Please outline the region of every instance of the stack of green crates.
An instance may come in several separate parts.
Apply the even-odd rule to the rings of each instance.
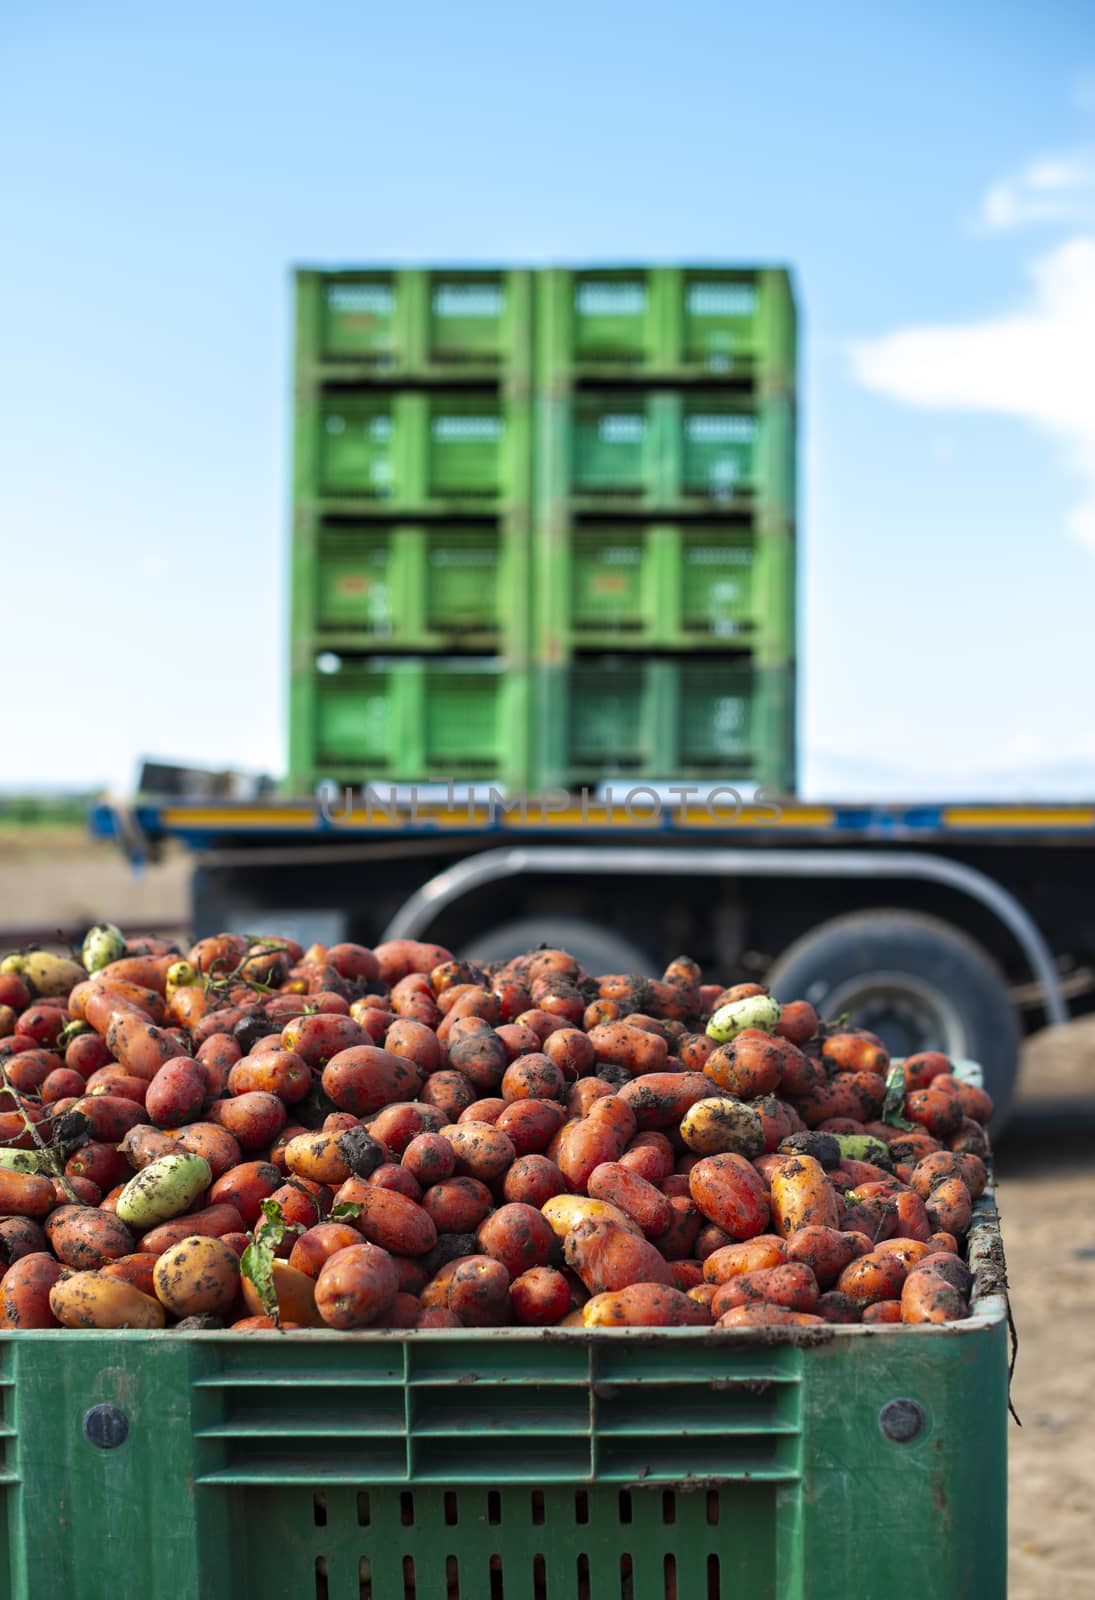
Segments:
[[[290,767],[293,786],[458,779],[519,790],[610,781],[739,780],[789,792],[794,786],[795,536],[795,319],[788,275],[780,269],[638,267],[578,270],[378,269],[298,273]]]
[[[529,772],[532,278],[528,271],[454,269],[303,271],[297,274],[296,416],[292,592],[290,767],[293,786],[307,790],[328,779],[340,785],[465,777],[520,789]]]
[[[788,275],[780,269],[634,267],[543,272],[536,281],[536,518],[534,548],[534,623],[537,649],[536,756],[542,782],[572,786],[613,779],[757,783],[788,793],[794,786],[795,538],[795,316]]]

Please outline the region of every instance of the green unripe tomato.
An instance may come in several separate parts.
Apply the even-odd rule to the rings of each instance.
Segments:
[[[28,1174],[44,1173],[48,1176],[53,1176],[47,1160],[38,1150],[23,1150],[1,1149],[0,1154],[0,1166],[8,1170]]]
[[[886,1142],[872,1135],[836,1134],[836,1138],[842,1158],[869,1163],[889,1169],[894,1164]]]
[[[100,924],[91,928],[86,935],[81,950],[83,964],[89,974],[95,972],[124,956],[126,948],[124,935],[116,926],[109,924]]]
[[[183,1213],[212,1181],[211,1167],[204,1158],[188,1153],[177,1152],[161,1157],[147,1165],[128,1182],[118,1199],[116,1210],[118,1217],[131,1227],[143,1231]]]
[[[757,1029],[771,1033],[779,1022],[781,1009],[777,1001],[767,995],[757,995],[734,1001],[720,1007],[711,1017],[706,1028],[706,1034],[721,1043],[727,1043],[747,1029]]]

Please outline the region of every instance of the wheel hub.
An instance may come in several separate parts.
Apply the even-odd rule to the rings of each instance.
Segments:
[[[845,983],[807,996],[827,1022],[846,1015],[850,1024],[878,1033],[893,1056],[905,1056],[928,1050],[937,1050],[957,1059],[969,1054],[966,1030],[957,1012],[938,991],[903,972],[879,972],[858,975]],[[822,990],[820,983],[810,989]]]

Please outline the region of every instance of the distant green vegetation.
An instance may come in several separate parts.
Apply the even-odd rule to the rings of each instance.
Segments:
[[[94,792],[83,794],[78,793],[48,794],[0,794],[0,829],[46,826],[82,826],[86,824],[89,807],[95,798]]]

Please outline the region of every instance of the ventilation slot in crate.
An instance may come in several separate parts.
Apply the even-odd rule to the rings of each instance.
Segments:
[[[327,1503],[319,1497],[327,1484],[405,1481],[407,1477],[407,1446],[402,1358],[380,1351],[360,1352],[357,1372],[335,1349],[323,1352],[330,1358],[322,1364],[302,1348],[276,1382],[244,1361],[226,1360],[223,1371],[197,1380],[195,1388],[201,1396],[202,1425],[196,1429],[202,1483],[230,1485],[316,1484],[311,1516],[318,1527]]]
[[[252,1549],[245,1551],[255,1594],[265,1579],[273,1591],[323,1600],[679,1600],[731,1600],[775,1594],[776,1498],[769,1486],[738,1484],[692,1491],[555,1484],[541,1489],[468,1487],[327,1491],[317,1518],[314,1496],[287,1492],[261,1504],[245,1502],[237,1508]],[[275,1561],[253,1520],[257,1512],[295,1530],[295,1538],[282,1542]]]
[[[7,1486],[12,1486],[19,1481],[15,1466],[15,1452],[18,1435],[14,1422],[13,1402],[15,1395],[15,1381],[8,1371],[7,1360],[0,1370],[0,1492]],[[6,1496],[0,1495],[0,1533],[4,1525]],[[10,1360],[10,1346],[2,1355]]]

